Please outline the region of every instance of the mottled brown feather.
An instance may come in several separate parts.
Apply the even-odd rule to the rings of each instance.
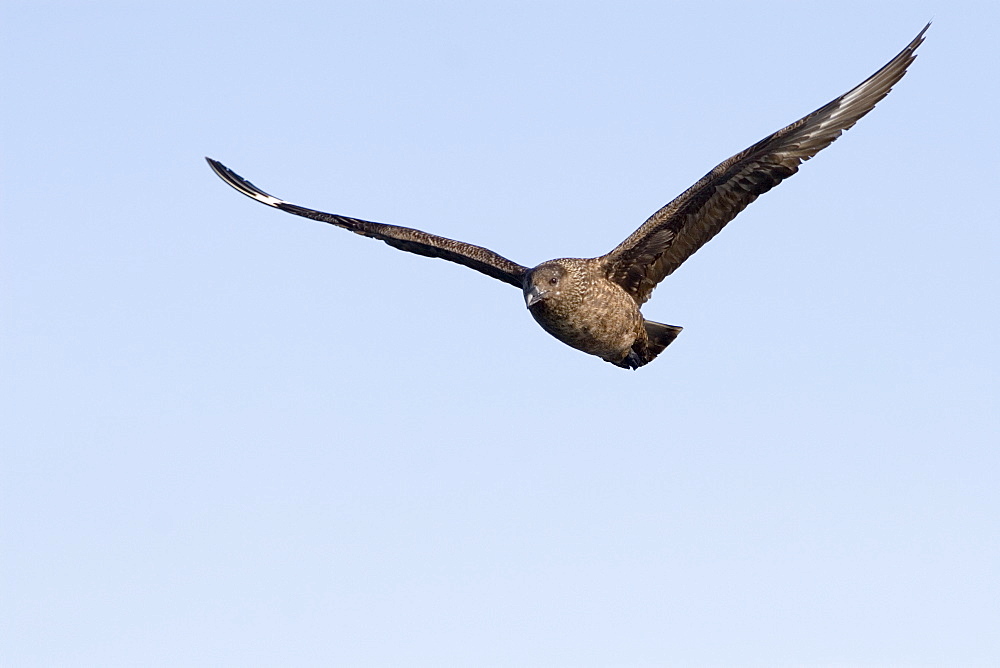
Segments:
[[[928,24],[911,43],[886,65],[854,89],[721,163],[685,192],[655,213],[638,229],[611,252],[601,258],[607,264],[610,279],[618,283],[641,304],[648,300],[657,284],[674,271],[756,198],[796,172],[800,164],[830,144],[872,109],[904,75],[924,37]]]

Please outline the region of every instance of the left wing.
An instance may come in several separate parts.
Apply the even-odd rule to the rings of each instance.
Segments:
[[[430,234],[416,229],[361,220],[314,210],[293,204],[267,194],[216,160],[206,158],[209,165],[220,178],[239,192],[257,201],[286,212],[338,226],[364,236],[378,239],[398,249],[421,255],[440,258],[464,265],[521,289],[527,268],[509,260],[486,248]]]

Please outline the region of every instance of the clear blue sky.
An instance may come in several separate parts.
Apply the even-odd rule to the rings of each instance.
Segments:
[[[1000,666],[1000,421],[998,139],[997,2],[687,3],[8,2],[0,11],[3,94],[0,208],[0,458],[0,656],[10,666]],[[654,364],[630,373],[561,345],[534,324],[515,289],[462,267],[413,255],[243,199],[211,174],[202,156],[215,156],[274,195],[311,207],[415,227],[490,247],[523,264],[604,253],[716,163],[854,86],[896,54],[930,18],[935,21],[910,73],[872,113],[788,181],[760,199],[657,290],[644,313],[686,330]]]

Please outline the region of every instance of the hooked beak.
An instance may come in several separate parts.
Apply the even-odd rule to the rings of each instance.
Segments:
[[[544,299],[545,296],[543,292],[539,290],[537,286],[531,286],[524,294],[526,306],[529,308],[533,305]]]

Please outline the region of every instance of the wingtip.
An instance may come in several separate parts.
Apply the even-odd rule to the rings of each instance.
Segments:
[[[929,20],[912,41],[908,47],[908,50],[912,53],[922,44],[925,39],[925,35],[931,26],[933,21],[934,20]]]
[[[205,160],[209,166],[216,174],[225,179],[223,170],[225,169],[224,165],[218,161],[205,155]]]
[[[212,171],[224,181],[230,185],[234,185],[233,181],[238,182],[244,180],[220,162],[212,158],[206,156],[205,159]]]
[[[274,207],[284,204],[284,201],[264,192],[220,162],[206,156],[206,160],[213,171],[226,183],[240,193],[267,205]]]

